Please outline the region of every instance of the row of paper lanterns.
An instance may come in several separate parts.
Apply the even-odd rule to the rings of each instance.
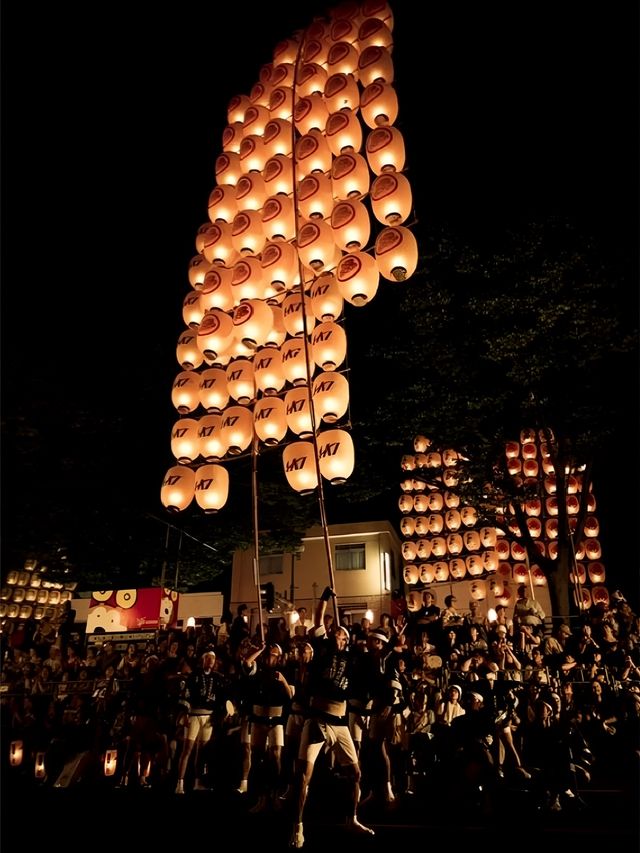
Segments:
[[[229,491],[229,472],[222,464],[199,465],[195,470],[185,465],[172,466],[167,473],[161,487],[161,502],[171,512],[184,511],[194,500],[207,515],[219,511],[226,503]],[[319,474],[333,485],[343,483],[352,474],[354,466],[354,447],[350,434],[344,430],[328,429],[317,435]],[[289,442],[283,449],[283,465],[288,484],[301,494],[311,494],[318,486],[314,444],[311,440]]]

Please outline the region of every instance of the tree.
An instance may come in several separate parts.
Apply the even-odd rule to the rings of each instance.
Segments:
[[[396,324],[400,333],[370,344],[366,358],[369,373],[386,392],[375,397],[359,418],[367,453],[373,458],[388,454],[392,435],[403,445],[415,434],[427,434],[438,446],[455,448],[463,455],[459,468],[462,495],[483,510],[486,523],[503,524],[502,508],[510,505],[521,523],[529,487],[507,473],[505,443],[525,426],[544,431],[551,449],[559,499],[567,490],[566,472],[582,469],[585,486],[573,540],[580,540],[594,468],[608,464],[611,441],[620,420],[626,416],[635,385],[623,396],[614,377],[630,378],[637,365],[637,333],[631,286],[622,267],[605,265],[596,245],[564,221],[533,223],[521,232],[494,235],[489,250],[461,244],[444,233],[429,241],[418,271],[403,287],[386,293],[376,306],[387,319],[387,329]],[[548,578],[554,614],[563,618],[570,614],[569,581],[573,550],[565,512],[559,518],[558,560],[541,560],[525,524],[521,538],[532,563],[540,564]]]

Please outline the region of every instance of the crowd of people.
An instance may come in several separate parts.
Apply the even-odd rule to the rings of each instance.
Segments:
[[[553,812],[582,805],[580,793],[597,769],[621,758],[636,763],[640,754],[640,620],[620,592],[613,593],[610,606],[594,605],[573,626],[563,622],[550,628],[538,603],[523,584],[512,612],[500,606],[491,622],[474,600],[461,609],[453,592],[439,606],[430,590],[423,593],[423,607],[396,615],[382,614],[376,626],[363,617],[357,624],[339,624],[332,589],[326,588],[311,619],[302,607],[293,628],[280,619],[252,632],[245,604],[218,625],[159,632],[155,639],[118,649],[106,634],[102,645],[85,647],[68,635],[41,635],[4,649],[0,685],[3,756],[8,756],[10,742],[22,740],[26,761],[14,772],[31,773],[36,754],[44,754],[46,773],[40,784],[53,784],[75,755],[93,757],[96,778],[106,750],[118,751],[114,785],[169,788],[177,796],[224,786],[247,799],[249,812],[288,809],[292,824],[291,847],[304,846],[303,814],[318,762],[346,786],[346,820],[356,833],[372,833],[357,815],[366,802],[386,808],[402,797],[421,797],[429,787],[455,785],[457,794],[487,813],[496,808],[495,791],[509,783],[529,792],[536,808]]]

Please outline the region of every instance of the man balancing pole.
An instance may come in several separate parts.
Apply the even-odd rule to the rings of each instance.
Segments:
[[[324,618],[327,602],[335,594],[331,587],[326,587],[317,605],[313,626],[307,636],[314,649],[313,658],[309,665],[309,708],[302,732],[296,770],[294,808],[296,812],[290,846],[298,849],[304,846],[303,823],[303,813],[316,759],[322,750],[332,751],[336,760],[346,771],[351,782],[351,814],[347,818],[347,827],[356,833],[374,836],[374,831],[360,823],[357,817],[357,809],[360,797],[360,780],[361,774],[358,757],[348,725],[347,700],[353,664],[352,652],[348,649],[349,633],[347,629],[335,623],[328,635],[324,623]]]

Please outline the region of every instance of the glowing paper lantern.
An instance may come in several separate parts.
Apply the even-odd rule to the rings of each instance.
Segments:
[[[393,27],[392,17],[389,15],[390,26],[383,20],[381,14],[376,10],[373,17],[366,17],[359,27],[358,34],[358,42],[361,53],[366,48],[372,46],[378,46],[386,48],[390,50],[393,45],[392,27]]]
[[[356,307],[360,307],[371,301],[377,293],[380,275],[378,266],[374,258],[366,252],[356,251],[346,255],[340,260],[336,272],[336,278],[340,292],[345,300]]]
[[[295,154],[298,177],[304,177],[316,171],[327,174],[330,170],[332,163],[332,152],[324,134],[317,130],[312,130],[299,138],[295,146]]]
[[[331,180],[328,176],[318,172],[306,176],[300,181],[297,192],[298,208],[304,218],[309,219],[317,218],[326,219],[330,217],[334,203]]]
[[[591,591],[592,602],[594,606],[603,605],[608,608],[610,604],[610,597],[607,588],[599,585],[600,586],[594,586]]]
[[[574,602],[579,609],[583,611],[590,609],[592,602],[591,592],[587,589],[583,587],[573,589],[573,594]]]
[[[296,79],[296,91],[301,96],[307,96],[316,93],[324,93],[326,98],[326,94],[325,89],[328,77],[327,70],[317,63],[304,63],[298,68]]]
[[[244,174],[254,171],[262,172],[266,162],[269,158],[270,154],[264,143],[262,136],[257,134],[252,134],[244,137],[241,143],[239,155],[239,160],[241,171]]]
[[[352,199],[337,202],[334,206],[331,217],[331,227],[334,241],[339,248],[348,252],[353,252],[361,250],[368,243],[370,234],[370,221],[368,211],[361,201]]]
[[[402,558],[406,561],[410,562],[416,560],[417,552],[416,543],[412,541],[407,541],[402,543],[401,550]]]
[[[193,257],[190,262],[188,268],[188,279],[192,288],[199,290],[206,274],[211,265],[201,253]]]
[[[180,414],[188,414],[197,408],[199,401],[199,391],[200,377],[196,372],[187,370],[179,373],[174,381],[171,393],[172,403]]]
[[[188,464],[194,461],[199,455],[198,422],[196,419],[188,418],[182,418],[175,423],[171,433],[171,450],[174,456],[180,464]]]
[[[389,84],[393,83],[394,77],[394,68],[390,48],[377,45],[370,45],[363,50],[359,57],[357,68],[359,81],[364,88],[377,81]]]
[[[24,744],[22,740],[14,740],[10,742],[9,759],[10,766],[17,767],[22,764],[24,752]]]
[[[262,210],[262,228],[266,241],[282,240],[287,241],[294,239],[296,223],[293,201],[289,196],[278,194],[268,198]]]
[[[223,459],[228,450],[228,441],[222,432],[222,426],[223,418],[222,414],[212,414],[201,417],[198,423],[199,452],[207,463],[217,462]]]
[[[466,567],[470,576],[475,577],[481,576],[484,570],[482,559],[479,555],[470,555],[465,558]]]
[[[311,354],[314,361],[323,371],[335,371],[344,361],[346,357],[347,345],[346,334],[343,327],[333,322],[324,322],[314,328],[311,339]]]
[[[447,556],[447,545],[445,537],[441,536],[434,536],[431,541],[432,550],[432,554],[437,557],[442,557]]]
[[[251,442],[253,435],[253,415],[250,408],[243,406],[231,406],[226,408],[223,414],[222,427],[222,439],[228,443],[228,452],[232,455],[238,455],[248,448]]]
[[[226,379],[226,371],[219,367],[206,369],[199,376],[198,398],[200,403],[208,413],[217,413],[222,412],[229,400],[229,394]]]
[[[354,152],[342,153],[334,159],[331,171],[331,189],[335,199],[344,200],[351,198],[361,198],[369,192],[370,182],[370,173],[367,162],[362,155]]]
[[[282,354],[278,349],[266,346],[256,351],[254,359],[254,378],[257,390],[268,396],[275,395],[283,388],[285,380],[282,365]]]
[[[294,106],[293,119],[296,129],[302,136],[308,133],[312,130],[324,131],[325,125],[329,115],[329,110],[321,93],[317,92],[306,96],[299,97]]]
[[[381,275],[389,281],[403,281],[412,275],[417,267],[418,253],[417,241],[412,232],[403,226],[386,227],[379,233],[375,243],[375,256]]]
[[[323,90],[324,99],[330,114],[336,113],[344,109],[357,111],[360,103],[360,91],[354,75],[350,73],[338,72],[327,75],[325,84]]]
[[[457,533],[451,533],[446,537],[447,545],[447,549],[450,555],[457,555],[461,553],[464,545],[462,536]]]
[[[402,513],[407,513],[411,512],[414,508],[413,502],[413,498],[408,494],[404,494],[399,497],[398,504],[399,508]]]
[[[325,136],[330,154],[336,157],[347,152],[359,152],[362,147],[363,138],[362,127],[355,109],[344,108],[330,114],[325,129]],[[366,160],[370,163],[369,158]]]
[[[312,385],[312,398],[316,422],[321,420],[327,423],[334,423],[342,417],[347,410],[349,402],[349,386],[347,378],[342,374],[333,371],[318,374],[315,378]]]
[[[197,333],[189,329],[183,331],[178,340],[176,351],[177,360],[181,367],[186,370],[193,370],[201,365],[204,359],[203,355],[197,345]]]
[[[394,127],[379,127],[369,133],[365,142],[365,156],[374,175],[380,175],[384,172],[389,171],[401,172],[404,167],[406,154],[404,140],[400,131]]]
[[[594,584],[599,583],[604,583],[606,575],[604,565],[598,561],[592,561],[594,562],[589,562],[587,568],[590,581]]]
[[[570,582],[574,584],[578,584],[582,585],[586,583],[587,575],[586,569],[583,563],[579,562],[576,562],[573,570],[569,574],[569,578]]]
[[[213,360],[229,346],[234,336],[233,320],[227,313],[218,309],[213,309],[204,316],[198,329],[197,340],[198,347],[205,357]]]
[[[360,97],[360,108],[362,117],[366,125],[374,130],[376,127],[393,125],[398,115],[398,99],[395,89],[391,84],[376,81],[365,87]]]
[[[208,268],[199,291],[200,305],[203,315],[215,308],[225,311],[231,311],[234,306],[234,295],[232,287],[233,270],[223,265],[219,264]]]
[[[432,550],[432,544],[430,539],[424,538],[419,538],[416,543],[416,550],[417,558],[421,560],[426,560],[430,557]]]
[[[269,158],[264,167],[263,174],[265,185],[270,197],[273,197],[280,194],[288,195],[293,192],[293,167],[291,158],[283,154],[277,154]]]
[[[344,299],[340,291],[339,284],[334,274],[324,273],[313,282],[310,293],[310,303],[312,312],[318,321],[324,322],[337,320],[343,312]],[[346,334],[345,336],[345,356],[346,354]]]
[[[426,513],[429,509],[429,505],[428,498],[425,494],[416,494],[413,500],[414,504],[414,508],[417,513],[422,514]]]
[[[398,225],[405,221],[411,212],[412,204],[412,197],[410,184],[404,175],[398,173],[390,172],[378,176],[374,181],[371,187],[370,196],[372,211],[376,219],[384,225]]]
[[[106,749],[104,755],[103,770],[105,777],[110,777],[116,774],[118,758],[118,752],[116,748]]]
[[[435,567],[433,563],[423,563],[418,566],[420,575],[419,576],[421,582],[427,584],[432,583],[435,579]]]
[[[309,370],[312,376],[316,365],[312,362],[308,362],[305,356],[305,342],[303,338],[299,337],[291,337],[286,339],[280,347],[280,351],[282,359],[282,368],[285,380],[295,386],[306,384],[309,378],[308,372]]]
[[[236,212],[251,210],[256,211],[261,209],[269,194],[266,189],[264,178],[259,172],[253,172],[247,175],[243,175],[238,181],[235,187]],[[226,221],[233,221],[235,214],[231,219]]]
[[[215,222],[219,220],[227,223],[231,223],[239,208],[236,198],[237,185],[228,184],[215,186],[209,196],[208,205],[208,217],[211,222]]]
[[[229,473],[222,465],[214,464],[199,466],[195,473],[195,484],[194,491],[196,501],[205,514],[212,514],[217,512],[226,504],[229,488]]]
[[[231,236],[232,246],[239,255],[258,255],[262,250],[267,240],[263,226],[263,215],[262,210],[240,210],[233,219]]]
[[[169,512],[177,512],[185,510],[192,501],[194,495],[195,481],[195,473],[191,468],[184,466],[174,466],[168,469],[161,486],[161,503]]]
[[[226,375],[227,387],[231,398],[232,398],[242,405],[248,405],[255,397],[254,365],[252,360],[245,358],[238,358],[230,363],[226,370]]]
[[[465,560],[461,558],[454,558],[449,561],[449,570],[451,577],[457,580],[460,580],[464,578],[467,572]]]
[[[415,532],[420,536],[426,536],[430,532],[429,527],[428,517],[424,516],[417,516],[414,520],[415,528]]]
[[[441,582],[446,581],[449,577],[449,567],[448,562],[442,561],[438,561],[433,564],[434,568],[435,580]]]
[[[307,441],[299,441],[290,443],[284,447],[282,456],[285,475],[290,486],[302,495],[311,494],[316,488],[318,484],[313,445]]]
[[[250,298],[240,303],[233,312],[233,319],[234,337],[239,340],[252,351],[259,346],[263,345],[266,341],[273,322],[273,316],[270,306],[259,299]]]
[[[413,535],[415,531],[415,519],[408,517],[403,517],[400,523],[400,528],[403,535],[408,537]]]
[[[438,513],[431,513],[428,518],[429,531],[434,534],[438,534],[443,531],[444,521],[442,516]]]
[[[242,176],[243,172],[240,162],[240,154],[232,151],[225,151],[216,158],[215,165],[215,176],[217,185],[228,185],[235,186],[240,177]]]
[[[313,425],[311,420],[311,416],[309,396],[309,388],[305,385],[299,385],[287,391],[284,399],[285,405],[285,415],[289,429],[303,439],[308,438],[313,435]]]
[[[298,233],[297,246],[299,257],[304,266],[314,270],[319,271],[325,268],[330,269],[336,256],[336,248],[333,238],[333,233],[330,225],[322,220],[308,220],[302,219]]]

